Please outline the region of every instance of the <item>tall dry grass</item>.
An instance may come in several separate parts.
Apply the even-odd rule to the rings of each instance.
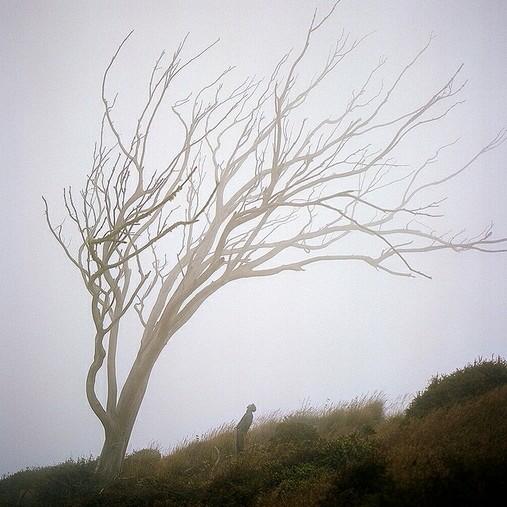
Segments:
[[[313,407],[305,402],[299,409],[285,413],[278,411],[262,415],[256,418],[247,436],[247,445],[251,447],[266,445],[273,439],[281,422],[295,422],[307,425],[315,429],[319,437],[326,439],[332,439],[355,432],[366,434],[373,433],[386,419],[386,408],[385,397],[380,392],[374,394],[357,398],[351,401],[325,405],[320,407]],[[160,466],[165,473],[210,473],[217,470],[225,462],[230,462],[234,456],[234,422],[222,425],[197,438],[191,439],[186,439],[173,448],[161,461]]]

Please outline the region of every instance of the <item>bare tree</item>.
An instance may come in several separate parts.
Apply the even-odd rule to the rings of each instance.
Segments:
[[[170,109],[181,126],[181,141],[161,168],[147,168],[147,155],[155,121],[167,99],[169,85],[216,43],[188,59],[183,59],[184,41],[164,65],[164,54],[157,60],[149,79],[147,99],[130,136],[123,135],[113,119],[115,101],[107,97],[107,75],[130,34],[121,44],[107,67],[102,84],[103,118],[91,169],[79,197],[66,188],[63,195],[66,211],[79,233],[79,246],[74,249],[63,239],[62,227],[51,222],[46,201],[46,217],[51,232],[80,273],[91,298],[95,351],[86,380],[88,402],[105,429],[105,438],[97,470],[109,477],[119,472],[153,366],[169,340],[213,293],[233,280],[274,275],[286,271],[303,271],[306,266],[321,261],[359,261],[398,277],[429,276],[413,267],[412,254],[448,249],[455,250],[500,251],[502,239],[492,239],[490,226],[473,237],[437,233],[429,223],[438,213],[440,200],[434,198],[435,190],[467,169],[477,158],[506,141],[504,130],[462,165],[433,180],[426,178],[428,168],[437,162],[439,153],[454,143],[441,147],[421,164],[414,167],[395,163],[394,155],[400,142],[419,128],[443,119],[458,103],[457,96],[464,86],[457,82],[461,67],[418,106],[401,114],[389,111],[393,95],[426,49],[427,45],[396,75],[389,86],[370,91],[386,61],[381,59],[336,115],[315,122],[299,116],[299,111],[320,83],[362,43],[342,33],[318,73],[305,84],[296,78],[298,70],[305,63],[312,37],[334,11],[336,5],[322,19],[314,15],[299,53],[284,55],[267,81],[247,79],[236,87],[226,88],[228,69],[197,93],[174,103]],[[122,320],[129,310],[136,312],[143,327],[138,351],[123,386],[118,385],[116,360]],[[101,402],[96,390],[96,378],[103,367],[107,374],[107,400]],[[382,139],[375,146],[372,139]]]

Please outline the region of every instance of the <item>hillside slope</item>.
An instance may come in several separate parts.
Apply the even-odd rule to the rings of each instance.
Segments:
[[[238,456],[233,453],[233,426],[223,426],[196,440],[184,443],[164,457],[155,449],[140,450],[127,457],[122,477],[107,485],[101,484],[94,474],[94,459],[71,461],[55,466],[21,471],[0,481],[0,505],[51,506],[245,506],[265,507],[286,506],[436,506],[499,505],[497,498],[503,497],[507,465],[507,385],[503,380],[507,365],[500,359],[494,362],[500,366],[490,367],[491,361],[480,361],[452,374],[432,379],[426,391],[420,392],[404,414],[387,415],[382,397],[376,396],[320,409],[304,408],[286,416],[275,415],[259,420],[249,433],[247,450]],[[479,369],[498,372],[499,382],[488,377],[480,389],[470,378],[484,378]],[[454,402],[449,390],[459,393]]]

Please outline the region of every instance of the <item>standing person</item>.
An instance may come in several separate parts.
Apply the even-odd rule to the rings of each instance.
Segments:
[[[245,413],[236,427],[236,454],[244,450],[246,433],[247,433],[252,423],[253,419],[253,414],[256,410],[255,404],[250,404],[247,408]]]

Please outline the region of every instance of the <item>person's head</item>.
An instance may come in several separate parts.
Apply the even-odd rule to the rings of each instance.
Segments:
[[[247,411],[254,412],[256,411],[256,407],[255,404],[251,404],[247,406]]]

